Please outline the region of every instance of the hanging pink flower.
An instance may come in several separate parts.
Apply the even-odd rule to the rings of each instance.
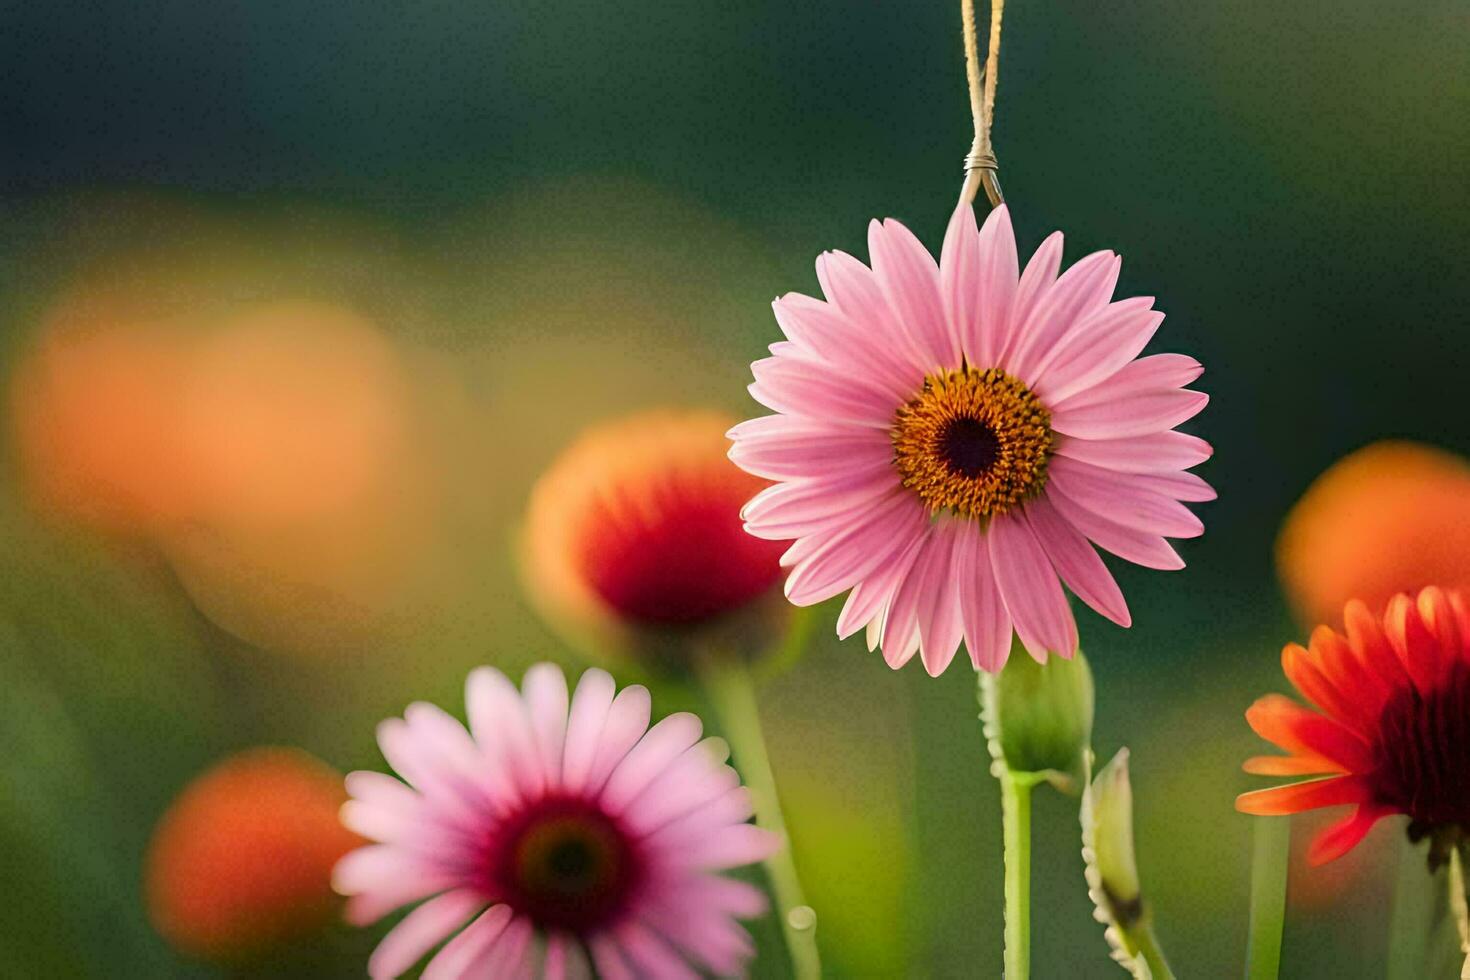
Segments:
[[[1148,297],[1111,300],[1122,260],[1108,250],[1086,256],[1061,274],[1062,234],[1051,234],[1021,272],[1008,210],[998,206],[978,231],[969,205],[960,207],[950,222],[939,264],[907,228],[893,220],[869,225],[870,268],[841,251],[825,253],[816,262],[825,301],[791,293],[773,303],[786,339],[753,366],[752,396],[777,413],[732,428],[732,459],[751,474],[780,482],[754,497],[743,510],[747,531],[760,538],[796,539],[781,561],[791,568],[785,593],[795,605],[812,605],[851,590],[837,625],[844,638],[866,626],[868,641],[896,669],[918,652],[929,674],[945,670],[963,639],[976,668],[996,672],[1008,657],[1013,630],[1032,657],[1071,656],[1077,646],[1076,625],[1061,583],[1102,615],[1126,627],[1131,620],[1123,595],[1093,545],[1148,568],[1177,569],[1184,562],[1165,539],[1198,536],[1204,526],[1181,502],[1213,500],[1213,489],[1186,470],[1211,456],[1208,443],[1172,429],[1204,408],[1207,395],[1184,388],[1203,372],[1197,360],[1177,353],[1138,357],[1164,318]]]
[[[542,663],[528,670],[521,692],[499,671],[484,666],[471,673],[466,687],[469,730],[433,704],[417,703],[378,727],[379,747],[405,782],[373,771],[349,774],[342,822],[375,843],[347,854],[336,867],[334,885],[349,898],[347,916],[365,925],[403,906],[421,902],[380,942],[367,967],[374,979],[401,975],[442,942],[422,974],[428,980],[457,980],[464,977],[588,976],[586,950],[601,977],[694,976],[697,969],[736,974],[754,951],[750,937],[735,919],[763,913],[766,901],[758,889],[715,872],[765,859],[779,842],[748,822],[752,804],[735,771],[723,763],[719,740],[700,740],[701,722],[689,713],[672,714],[650,728],[649,692],[638,685],[617,692],[610,674],[588,669],[571,699],[561,669]]]

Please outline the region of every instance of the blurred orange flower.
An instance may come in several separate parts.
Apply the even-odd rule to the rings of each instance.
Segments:
[[[287,748],[257,748],[229,757],[188,784],[157,824],[146,858],[144,888],[149,917],[157,930],[182,953],[209,958],[234,958],[313,933],[331,921],[341,904],[330,888],[331,868],[340,857],[363,841],[340,825],[338,811],[347,798],[341,775],[307,753]]]
[[[1277,569],[1289,599],[1304,622],[1340,625],[1343,606],[1350,599],[1361,599],[1375,612],[1381,612],[1392,595],[1436,584],[1449,588],[1470,587],[1470,464],[1460,457],[1425,445],[1397,441],[1375,443],[1346,456],[1319,476],[1286,517],[1277,542]]]
[[[654,650],[658,639],[676,639],[714,625],[738,622],[732,615],[757,605],[765,616],[779,614],[774,604],[759,601],[772,594],[781,577],[779,558],[787,545],[755,538],[744,532],[739,510],[767,482],[742,472],[726,457],[731,419],[716,412],[657,410],[631,416],[590,429],[559,457],[533,488],[522,538],[523,575],[533,600],[553,624],[594,645]]]
[[[18,367],[11,383],[11,412],[17,449],[34,497],[44,509],[111,531],[138,531],[181,520],[192,511],[195,497],[177,425],[182,403],[182,385],[190,352],[187,335],[167,328],[94,320],[85,310],[65,306],[54,315],[40,341]]]

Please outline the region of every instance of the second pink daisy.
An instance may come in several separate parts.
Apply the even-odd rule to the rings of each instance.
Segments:
[[[1201,411],[1208,396],[1185,387],[1203,372],[1197,360],[1177,353],[1138,357],[1164,318],[1147,297],[1112,300],[1122,259],[1110,251],[1094,252],[1061,273],[1062,234],[1048,236],[1021,272],[1008,210],[998,206],[979,230],[970,207],[961,206],[950,221],[939,263],[906,227],[893,220],[869,225],[871,268],[841,251],[823,254],[816,265],[825,301],[791,293],[774,302],[775,314],[787,338],[753,366],[752,396],[777,413],[732,428],[732,460],[754,475],[780,482],[751,499],[743,511],[747,531],[763,539],[796,539],[781,561],[791,568],[785,592],[795,605],[812,605],[851,590],[837,625],[841,637],[866,627],[868,642],[896,669],[917,654],[933,676],[947,668],[963,639],[976,668],[996,672],[1008,657],[1014,631],[1032,657],[1071,656],[1077,646],[1076,625],[1061,583],[1102,615],[1126,627],[1131,622],[1125,599],[1093,545],[1142,566],[1177,570],[1184,562],[1165,539],[1199,536],[1204,526],[1181,502],[1213,500],[1213,489],[1187,470],[1212,455],[1208,443],[1173,428]]]

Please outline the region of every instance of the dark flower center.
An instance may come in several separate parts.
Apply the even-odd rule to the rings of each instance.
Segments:
[[[981,521],[1011,510],[1040,493],[1045,486],[1047,466],[1053,443],[1049,413],[1029,387],[1000,369],[981,370],[965,365],[956,370],[927,377],[916,396],[897,410],[891,432],[894,449],[893,461],[904,486],[918,494],[934,513],[943,510]]]
[[[1379,718],[1377,740],[1380,754],[1377,791],[1380,801],[1408,814],[1413,821],[1430,826],[1449,824],[1470,824],[1470,667],[1455,665],[1446,681],[1425,696],[1411,686],[1399,692],[1385,707]]]
[[[636,843],[616,821],[591,802],[579,798],[553,797],[535,802],[497,827],[487,854],[488,891],[543,928],[585,932],[619,918],[628,908],[629,900],[643,878],[643,864]]]
[[[942,429],[938,438],[938,450],[945,463],[952,472],[965,478],[975,478],[989,470],[997,459],[1000,449],[1000,442],[994,430],[982,420],[966,417],[951,419]]]

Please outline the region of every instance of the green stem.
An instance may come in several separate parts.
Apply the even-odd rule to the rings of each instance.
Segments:
[[[1004,769],[1000,776],[1003,823],[1005,916],[1004,923],[1004,980],[1025,980],[1029,977],[1030,955],[1030,831],[1032,774],[1018,774]]]
[[[1428,960],[1428,950],[1434,930],[1435,895],[1431,886],[1432,880],[1427,871],[1424,851],[1405,838],[1400,840],[1399,857],[1390,915],[1389,926],[1387,980],[1410,980],[1421,975]]]
[[[1286,817],[1256,817],[1254,831],[1247,970],[1248,980],[1275,980],[1279,972],[1284,924],[1291,821]]]
[[[1149,967],[1150,975],[1156,980],[1174,980],[1174,975],[1166,960],[1150,922],[1144,922],[1140,928],[1135,931],[1133,937],[1138,947],[1138,953]]]
[[[1470,900],[1467,900],[1465,861],[1466,846],[1460,842],[1452,849],[1449,871],[1449,904],[1452,916],[1455,922],[1461,952],[1466,957],[1461,968],[1461,979],[1470,978]]]
[[[757,825],[776,834],[784,844],[765,864],[796,980],[818,980],[821,975],[820,959],[815,939],[816,914],[806,902],[794,861],[760,720],[753,681],[747,664],[736,655],[711,655],[700,659],[698,673],[704,689],[722,723],[723,730],[755,806]]]

